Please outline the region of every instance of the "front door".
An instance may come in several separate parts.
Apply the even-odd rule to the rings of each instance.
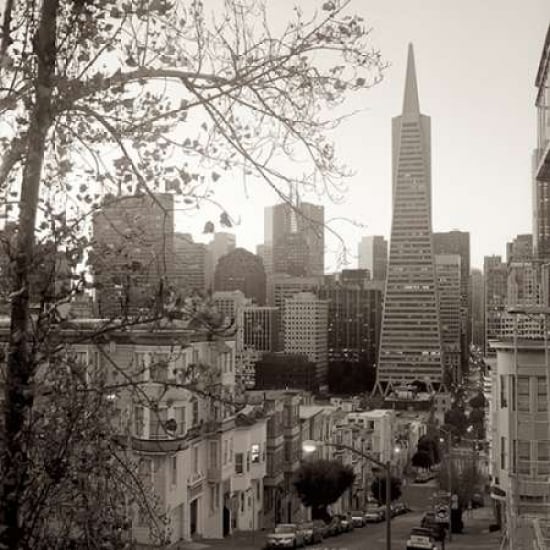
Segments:
[[[197,533],[198,527],[198,508],[197,504],[199,499],[196,499],[190,502],[190,535],[193,536]]]
[[[229,535],[230,533],[230,516],[231,516],[229,508],[226,506],[224,506],[223,511],[223,535],[224,537]]]

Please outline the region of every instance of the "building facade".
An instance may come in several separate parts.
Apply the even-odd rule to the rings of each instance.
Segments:
[[[373,280],[385,281],[386,277],[388,257],[388,244],[386,239],[382,236],[364,236],[361,240],[358,246],[358,265],[359,269],[368,269]]]
[[[214,291],[228,291],[241,290],[246,297],[251,299],[256,304],[261,306],[265,304],[266,296],[266,276],[262,260],[257,256],[242,248],[236,248],[227,254],[219,258],[215,268],[214,283]]]
[[[94,242],[91,254],[92,270],[96,287],[95,294],[99,316],[108,318],[114,316],[134,315],[144,310],[148,310],[154,307],[155,300],[163,300],[159,294],[168,291],[164,281],[173,282],[175,273],[174,234],[174,195],[157,193],[152,197],[148,195],[108,196],[92,220]]]
[[[409,45],[403,114],[393,119],[393,185],[392,190],[393,210],[389,260],[385,294],[378,368],[378,386],[418,380],[429,385],[442,383],[442,364],[440,331],[432,238],[431,207],[431,177],[430,118],[420,114],[413,48]]]
[[[506,318],[507,281],[508,277],[507,263],[503,263],[500,256],[486,256],[484,259],[484,280],[485,328],[484,355],[491,356],[494,354],[489,345],[489,341],[499,339],[503,334]]]
[[[185,294],[195,291],[204,292],[206,288],[207,262],[207,249],[205,244],[201,243],[195,243],[191,234],[187,233],[174,233],[174,267],[175,281],[178,289]]]
[[[214,286],[214,279],[216,267],[219,259],[227,254],[236,248],[236,238],[234,234],[227,232],[214,232],[211,242],[207,246],[206,279],[207,290],[213,290]]]
[[[438,286],[439,308],[439,315],[441,326],[443,365],[445,372],[444,384],[456,384],[462,380],[462,363],[461,359],[462,327],[461,270],[461,257],[457,254],[437,254],[435,258]]]

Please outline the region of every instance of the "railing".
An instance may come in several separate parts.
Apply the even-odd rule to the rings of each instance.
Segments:
[[[187,483],[189,487],[193,487],[205,480],[205,476],[203,472],[201,471],[197,471],[189,476],[187,480]]]

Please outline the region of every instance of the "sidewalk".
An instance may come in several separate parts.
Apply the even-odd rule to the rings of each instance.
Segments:
[[[502,534],[500,531],[493,532],[489,532],[489,525],[495,522],[492,510],[490,506],[486,506],[469,512],[465,511],[463,515],[464,529],[462,534],[453,534],[451,543],[447,539],[445,547],[450,550],[474,549],[487,550],[498,550],[500,546],[500,542]]]
[[[263,548],[265,544],[267,533],[266,531],[236,531],[229,536],[222,539],[203,539],[195,541],[183,542],[179,542],[172,550],[205,550],[210,548],[214,549],[219,548],[245,550],[255,550]]]

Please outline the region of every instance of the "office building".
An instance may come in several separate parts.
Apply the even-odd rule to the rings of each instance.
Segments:
[[[442,353],[443,352],[444,381],[446,385],[459,382],[462,378],[461,355],[462,320],[461,315],[461,257],[457,254],[436,254],[435,259],[439,301],[439,317],[441,325]]]
[[[254,254],[242,248],[236,248],[227,254],[219,258],[215,271],[214,282],[214,291],[226,291],[241,290],[246,297],[251,299],[258,305],[264,305],[266,298],[266,277],[263,264],[260,258]]]
[[[364,236],[361,240],[358,246],[358,265],[359,269],[367,269],[371,275],[371,280],[385,281],[387,268],[388,256],[388,244],[386,240],[383,236]]]
[[[147,314],[159,301],[164,299],[164,294],[167,290],[166,282],[174,281],[175,270],[174,237],[174,195],[157,193],[153,196],[147,195],[131,195],[106,198],[102,206],[93,216],[93,244],[91,256],[92,269],[96,286],[96,300],[99,315],[103,317],[134,315],[138,313]]]
[[[485,331],[484,324],[484,283],[483,272],[478,269],[472,269],[470,277],[471,281],[470,285],[472,297],[471,307],[472,309],[472,343],[476,346],[483,348],[485,339],[484,332]]]
[[[282,273],[297,277],[323,276],[324,270],[324,207],[301,201],[297,199],[295,204],[284,203],[266,208],[264,235],[264,244],[271,247],[272,273]]]
[[[174,254],[175,252],[174,264],[175,282],[179,291],[185,294],[196,291],[204,292],[206,288],[207,248],[205,244],[194,242],[191,234],[187,233],[174,233]]]
[[[378,366],[378,389],[385,385],[401,384],[405,382],[421,381],[429,386],[442,383],[441,341],[433,249],[432,245],[430,119],[420,113],[413,48],[409,45],[405,91],[402,115],[394,118],[392,131],[393,141],[393,210],[390,248]]]
[[[533,242],[534,254],[537,259],[545,261],[550,260],[550,133],[550,119],[548,115],[550,107],[550,27],[545,40],[536,78],[537,95],[535,103],[537,111],[537,144],[532,156],[533,176]]]
[[[329,384],[332,393],[354,392],[372,389],[374,367],[377,360],[382,314],[382,291],[378,289],[369,289],[365,288],[367,270],[344,270],[336,281],[326,281],[319,291],[319,298],[329,301],[328,321],[328,342]]]
[[[493,357],[494,353],[490,347],[489,342],[500,338],[503,333],[505,324],[506,316],[507,280],[508,276],[507,265],[502,262],[501,256],[486,256],[484,259],[484,271],[483,275],[484,279],[485,328],[484,351],[484,355]]]
[[[227,254],[236,248],[236,238],[234,234],[226,232],[214,232],[211,242],[207,246],[208,253],[207,256],[206,281],[207,289],[213,290],[215,272],[218,261],[221,257]]]
[[[524,262],[533,260],[533,234],[520,234],[511,242],[507,243],[507,263],[509,264],[513,262]]]
[[[460,294],[461,298],[460,318],[460,323],[461,339],[460,343],[461,363],[461,368],[463,372],[467,371],[469,358],[469,348],[471,341],[471,322],[472,312],[471,307],[472,293],[470,285],[470,236],[469,232],[454,230],[446,232],[435,232],[433,235],[434,254],[439,255],[459,255],[461,268],[460,278],[461,282]]]
[[[328,347],[327,343],[328,321],[328,301],[320,299],[312,293],[303,292],[285,300],[284,317],[284,352],[294,354],[305,354],[310,361],[316,364],[318,385],[321,390],[326,390],[328,367]]]

